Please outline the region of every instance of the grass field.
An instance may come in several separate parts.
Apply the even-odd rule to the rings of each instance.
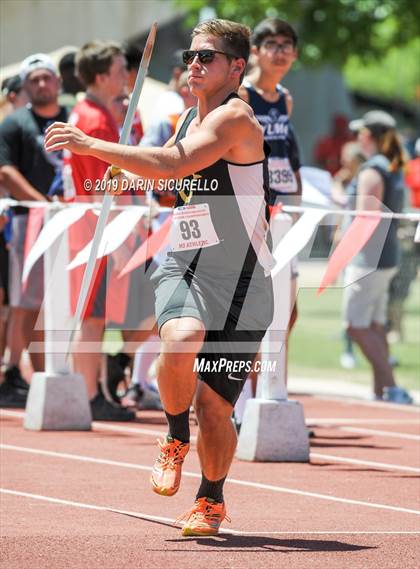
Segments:
[[[289,351],[289,376],[351,381],[369,384],[371,380],[370,366],[356,346],[355,353],[358,364],[353,370],[345,370],[340,365],[339,359],[343,349],[341,313],[342,288],[330,288],[318,297],[315,287],[300,289],[298,295],[298,306],[299,316],[291,337]],[[404,342],[391,345],[391,354],[400,360],[395,372],[398,383],[407,388],[420,390],[420,284],[418,280],[412,284],[410,295],[405,303],[403,324]],[[322,273],[322,266],[302,266],[301,273],[304,281],[306,269]]]

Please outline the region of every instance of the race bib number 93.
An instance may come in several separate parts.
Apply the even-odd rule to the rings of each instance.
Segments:
[[[199,204],[197,205],[190,205],[179,207],[174,210],[173,218],[170,233],[170,244],[173,251],[178,251],[195,249],[208,247],[216,245],[220,242],[212,222],[208,204]]]

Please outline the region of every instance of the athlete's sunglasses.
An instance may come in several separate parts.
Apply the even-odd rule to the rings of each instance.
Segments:
[[[187,50],[183,51],[182,56],[183,61],[186,65],[190,65],[192,63],[196,56],[198,56],[200,63],[204,64],[211,63],[214,59],[216,54],[220,54],[224,55],[229,59],[234,59],[238,57],[234,55],[226,52],[216,50],[206,49],[200,50]]]

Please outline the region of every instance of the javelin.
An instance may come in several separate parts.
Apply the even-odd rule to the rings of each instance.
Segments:
[[[83,311],[91,284],[97,256],[100,244],[108,218],[113,199],[113,195],[106,192],[103,202],[93,238],[91,250],[83,278],[79,295],[76,309],[74,326],[71,332],[67,356],[69,355],[71,345],[75,331],[79,328]],[[134,115],[140,96],[151,58],[156,36],[157,28],[156,21],[151,27],[142,57],[135,84],[130,101],[119,140],[119,144],[127,144],[131,130]],[[120,168],[111,165],[111,177],[120,173]]]

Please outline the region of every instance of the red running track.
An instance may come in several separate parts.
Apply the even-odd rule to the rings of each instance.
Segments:
[[[278,568],[286,564],[293,569],[340,568],[418,568],[420,524],[420,416],[418,408],[308,397],[299,397],[305,408],[305,417],[317,436],[311,440],[311,464],[283,463],[251,463],[235,460],[224,492],[232,523],[223,525],[225,532],[214,538],[184,538],[171,522],[192,505],[200,471],[194,444],[186,460],[181,491],[173,498],[160,497],[149,490],[148,478],[156,453],[156,436],[166,433],[163,413],[140,412],[136,423],[124,424],[95,423],[92,432],[33,432],[22,429],[23,412],[1,410],[1,569],[150,569],[189,569],[207,566],[234,569]]]

